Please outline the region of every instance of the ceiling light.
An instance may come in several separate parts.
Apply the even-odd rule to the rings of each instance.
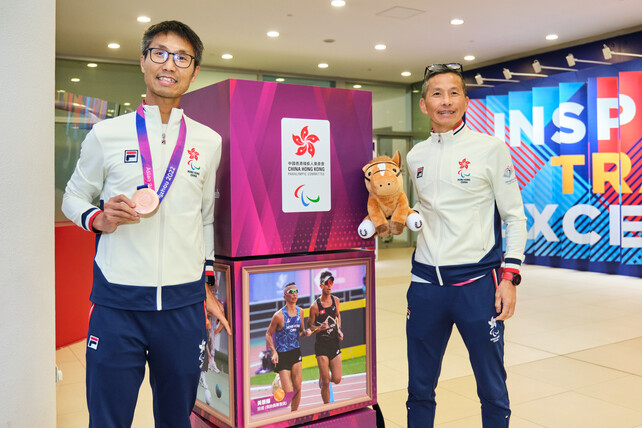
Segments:
[[[558,39],[558,35],[556,34],[549,34],[545,36],[546,40],[556,40]]]
[[[411,72],[407,71],[405,71],[400,74],[404,77],[406,77],[411,76]]]
[[[346,2],[343,0],[332,0],[331,2],[331,6],[336,7],[341,7],[345,6]]]
[[[375,44],[375,49],[378,50],[384,50],[388,47],[384,44],[377,44],[376,46]]]
[[[80,79],[75,77],[70,79],[72,83],[73,82],[80,82]]]
[[[353,87],[354,89],[358,89],[362,88],[362,85],[358,84],[354,84]]]
[[[638,54],[631,53],[617,52],[612,51],[606,44],[603,44],[603,50],[602,48],[603,55],[606,60],[612,59],[612,55],[617,55],[633,57],[642,57],[642,55]]]
[[[112,49],[116,49],[120,48],[120,44],[116,43],[109,43],[108,46],[108,48]]]
[[[146,94],[141,94],[141,97],[144,98],[146,97]]]
[[[272,31],[268,31],[267,34],[268,37],[275,38],[279,36],[279,32],[278,31],[270,30]]]
[[[57,93],[64,93],[67,91],[60,89],[62,90],[57,90]]]
[[[549,76],[544,74],[524,73],[516,72],[512,72],[507,68],[503,68],[503,74],[506,80],[511,80],[513,76],[537,77],[547,77]]]
[[[472,61],[475,60],[475,56],[471,55],[466,55],[464,58],[464,60],[468,61]]]
[[[420,93],[419,89],[414,89],[413,88],[412,93]]]
[[[275,79],[277,82],[284,82],[285,80],[285,78],[280,77]]]
[[[138,18],[137,16],[137,21],[143,23],[147,23],[151,21],[151,18],[150,18],[146,16],[139,16]]]
[[[465,22],[464,21],[463,19],[455,18],[450,21],[451,25],[461,25]]]
[[[129,106],[132,104],[128,102],[126,102],[122,104],[125,106]]]
[[[329,65],[326,63],[319,63],[318,66],[320,68],[328,68]]]
[[[585,60],[575,58],[573,54],[569,53],[566,57],[567,62],[569,66],[570,67],[574,67],[579,61],[579,63],[600,64],[606,65],[611,64],[603,61]]]
[[[477,86],[488,86],[483,83],[487,81],[494,82],[503,82],[501,83],[509,82],[517,83],[521,82],[518,80],[514,80],[490,78],[485,78],[479,73],[478,73],[474,76]]]
[[[233,55],[226,53],[225,53],[221,55],[221,58],[224,59],[228,60],[233,58]]]
[[[88,62],[87,67],[92,68],[94,68],[98,66],[96,63],[89,63]]]
[[[561,67],[553,66],[545,66],[540,64],[539,60],[534,60],[532,64],[533,70],[537,73],[541,73],[542,69],[546,69],[564,71],[577,71],[576,69],[570,68]]]

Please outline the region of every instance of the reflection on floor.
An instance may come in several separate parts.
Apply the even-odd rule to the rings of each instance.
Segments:
[[[523,284],[519,286],[516,315],[506,323],[506,363],[512,411],[511,427],[584,428],[642,428],[642,281],[638,278],[616,276],[526,265],[523,269]],[[377,375],[378,399],[388,428],[406,427],[407,366],[405,334],[406,292],[409,281],[411,249],[379,250],[376,266],[377,346]],[[463,342],[455,330],[448,346],[437,391],[436,428],[462,428],[481,427],[481,419],[474,378]],[[85,342],[83,341],[57,351],[57,362],[65,377],[57,389],[57,428],[87,427],[88,417],[85,402],[84,365]],[[137,428],[153,427],[151,392],[147,377],[141,389],[133,426]]]

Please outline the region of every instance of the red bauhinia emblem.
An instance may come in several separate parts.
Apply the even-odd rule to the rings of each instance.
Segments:
[[[313,144],[319,141],[319,138],[313,134],[309,134],[307,125],[301,131],[300,135],[292,135],[293,140],[298,147],[296,155],[301,156],[305,154],[306,152],[310,153],[311,157],[314,157],[315,149]]]
[[[198,160],[199,153],[195,150],[195,148],[190,149],[192,150],[188,150],[188,152],[190,159]]]

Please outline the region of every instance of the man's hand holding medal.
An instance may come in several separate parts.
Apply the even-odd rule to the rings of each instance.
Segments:
[[[97,215],[92,224],[93,230],[105,233],[110,233],[115,231],[117,227],[122,224],[135,222],[141,219],[140,218],[139,214],[135,211],[136,203],[122,194],[111,198],[104,204],[103,212]]]

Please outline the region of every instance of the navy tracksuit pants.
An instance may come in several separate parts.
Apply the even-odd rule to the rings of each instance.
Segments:
[[[510,415],[509,401],[506,385],[506,373],[503,362],[504,348],[504,323],[493,318],[497,316],[494,305],[496,284],[492,273],[471,283],[461,286],[443,286],[412,281],[407,293],[408,311],[406,327],[409,376],[407,411],[408,428],[433,427],[436,406],[435,391],[440,373],[443,357],[454,323],[459,331],[467,348],[477,384],[477,392],[481,402],[483,428],[508,427]]]
[[[87,342],[86,369],[87,400],[90,418],[89,428],[112,428],[131,427],[138,394],[145,372],[145,364],[149,363],[150,379],[153,395],[153,408],[156,428],[187,428],[191,426],[189,418],[196,399],[196,395],[205,345],[205,312],[203,302],[181,308],[159,311],[133,311],[116,309],[94,304],[90,319]]]

